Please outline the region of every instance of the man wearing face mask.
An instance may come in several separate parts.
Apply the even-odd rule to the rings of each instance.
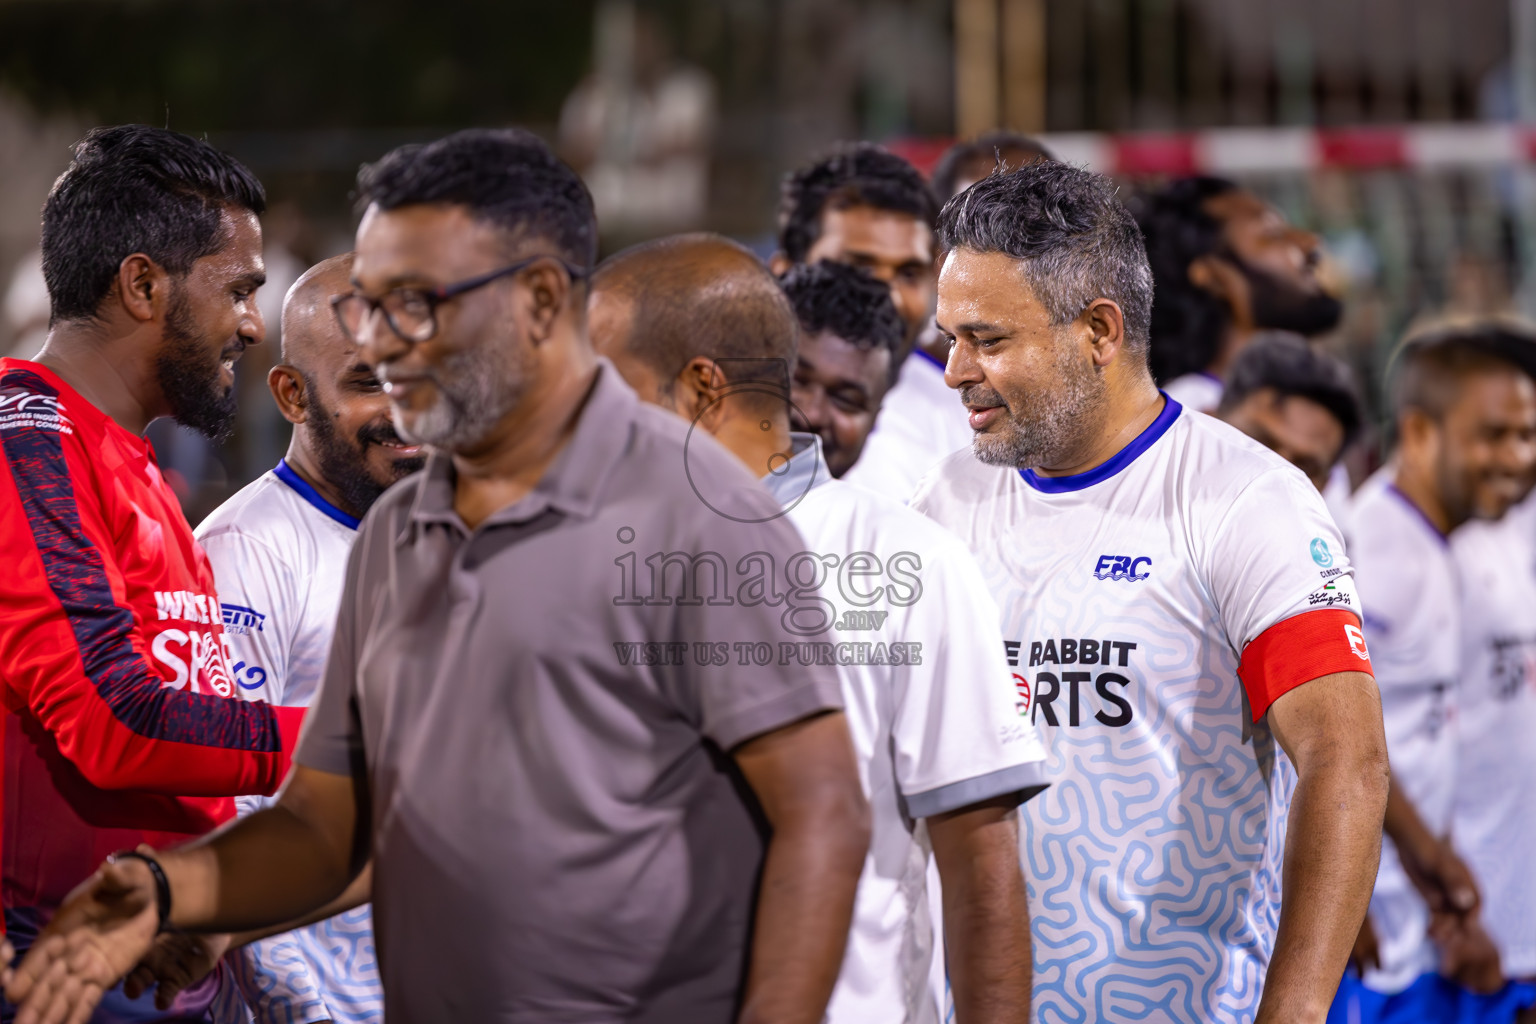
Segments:
[[[196,534],[212,562],[234,659],[233,674],[243,696],[285,706],[308,706],[318,690],[336,618],[348,556],[360,520],[386,488],[424,465],[423,449],[403,443],[390,421],[388,397],[337,320],[329,300],[348,291],[352,257],[344,254],[313,267],[291,288],[283,309],[283,362],[269,371],[268,382],[279,409],[295,427],[287,454],[277,467],[241,490],[200,524]],[[259,1024],[309,1024],[325,1020],[361,1024],[382,1019],[382,1003],[369,912],[360,906],[299,931],[250,942],[234,957],[237,981]],[[269,798],[246,798],[236,802],[243,813],[272,804]],[[366,900],[366,873],[356,884],[355,901]]]
[[[1354,957],[1362,976],[1347,978],[1335,1005],[1338,1020],[1382,1021],[1448,1019],[1454,1005],[1499,994],[1505,982],[1499,954],[1481,922],[1479,884],[1455,847],[1451,827],[1459,760],[1457,753],[1464,655],[1460,602],[1462,584],[1448,536],[1468,520],[1498,520],[1524,495],[1536,447],[1536,363],[1527,340],[1494,327],[1433,332],[1408,340],[1393,362],[1390,397],[1397,437],[1394,461],[1361,486],[1351,505],[1348,534],[1365,608],[1364,630],[1376,664],[1392,768],[1382,859],[1370,908]]]
[[[1140,200],[1136,213],[1145,241],[1157,299],[1152,312],[1149,360],[1154,377],[1169,395],[1189,409],[1212,412],[1221,400],[1224,379],[1235,357],[1260,330],[1281,330],[1313,338],[1337,327],[1342,311],[1340,300],[1324,288],[1316,273],[1321,253],[1318,236],[1289,224],[1279,212],[1250,191],[1222,178],[1195,177],[1179,180]]]

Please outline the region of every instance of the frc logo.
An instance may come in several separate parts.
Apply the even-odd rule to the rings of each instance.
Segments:
[[[1345,625],[1344,630],[1352,653],[1363,661],[1369,661],[1369,655],[1364,635],[1359,627],[1352,625]]]
[[[1101,555],[1096,565],[1094,576],[1101,580],[1118,580],[1141,581],[1149,577],[1151,560],[1144,556]]]

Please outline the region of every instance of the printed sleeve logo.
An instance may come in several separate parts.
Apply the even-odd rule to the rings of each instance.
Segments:
[[[57,396],[12,390],[0,393],[0,431],[24,428],[34,428],[72,434],[73,428]]]
[[[1325,568],[1332,566],[1334,559],[1326,541],[1320,537],[1312,539],[1310,546],[1310,551],[1313,561],[1319,566]]]
[[[1147,579],[1150,575],[1151,558],[1145,556],[1103,555],[1098,559],[1094,574],[1095,578],[1102,580],[1117,580],[1140,581]]]
[[[223,621],[226,631],[233,634],[249,635],[252,631],[262,632],[266,615],[249,607],[222,603]]]
[[[1341,587],[1336,583],[1327,583],[1323,587],[1309,595],[1308,601],[1309,607],[1320,607],[1329,608],[1339,605],[1350,608],[1354,607],[1353,601],[1348,590]]]
[[[1352,625],[1344,625],[1344,631],[1352,653],[1363,661],[1369,661],[1369,654],[1363,632],[1359,627]]]

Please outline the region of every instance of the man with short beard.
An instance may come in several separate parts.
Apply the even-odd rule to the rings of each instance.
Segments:
[[[1384,847],[1366,926],[1362,927],[1356,958],[1361,977],[1347,977],[1336,1002],[1336,1017],[1374,1024],[1410,1020],[1513,1021],[1516,1006],[1536,1001],[1531,985],[1506,987],[1505,965],[1483,916],[1498,922],[1500,937],[1520,941],[1531,934],[1531,919],[1519,910],[1524,882],[1479,894],[1485,878],[1475,876],[1463,853],[1471,849],[1481,865],[1524,858],[1529,849],[1518,841],[1527,822],[1519,812],[1494,824],[1453,831],[1459,804],[1498,806],[1501,785],[1529,790],[1532,780],[1519,778],[1519,748],[1530,745],[1515,700],[1488,698],[1494,681],[1470,673],[1487,665],[1490,634],[1506,614],[1519,623],[1524,608],[1463,622],[1463,610],[1478,607],[1464,591],[1484,566],[1459,564],[1451,536],[1466,523],[1498,521],[1527,494],[1536,456],[1536,342],[1526,330],[1488,321],[1429,329],[1410,337],[1391,361],[1389,400],[1396,438],[1392,462],[1360,486],[1348,516],[1350,548],[1369,610],[1364,630],[1376,660],[1393,773]],[[1528,571],[1518,546],[1493,553],[1495,572],[1516,578]],[[1523,975],[1531,971],[1529,955],[1515,969]],[[1489,831],[1499,837],[1490,858]],[[1481,749],[1464,756],[1467,741]]]
[[[976,554],[1005,618],[1003,633],[1050,751],[1051,788],[1020,809],[1035,966],[1034,996],[1038,1020],[1322,1023],[1365,911],[1379,850],[1388,774],[1380,710],[1342,541],[1316,490],[1293,466],[1216,418],[1189,413],[1156,389],[1146,361],[1153,286],[1139,232],[1108,179],[1063,164],[1044,163],[984,179],[953,199],[942,212],[937,324],[953,344],[945,375],[969,409],[975,448],[946,458],[921,487],[912,504],[956,531]]]
[[[202,142],[158,128],[128,126],[92,130],[43,206],[42,250],[51,306],[51,333],[36,361],[0,360],[0,509],[6,546],[4,599],[0,601],[0,669],[7,696],[4,894],[6,934],[13,945],[24,949],[68,894],[109,854],[145,843],[176,843],[207,832],[235,815],[234,794],[272,794],[283,779],[303,711],[238,700],[212,573],[143,435],[150,422],[167,415],[214,438],[226,432],[233,412],[233,363],[266,333],[254,297],[264,278],[259,214],[265,205],[262,187],[244,166]],[[157,1020],[155,1005],[109,990],[98,1019]],[[215,981],[185,991],[165,1017],[195,1017],[211,1002]]]
[[[360,520],[386,488],[424,465],[422,449],[403,443],[391,423],[388,397],[335,316],[330,299],[350,291],[351,255],[342,255],[315,266],[293,285],[283,307],[283,362],[270,370],[267,381],[281,413],[295,426],[288,452],[275,468],[238,492],[206,519],[195,532],[210,559],[227,619],[235,680],[244,697],[286,706],[308,706],[318,690],[341,596],[348,555]],[[308,1024],[324,1020],[360,1024],[382,1019],[382,1001],[369,912],[360,906],[303,929],[245,944],[234,962],[238,982],[259,1024]],[[242,814],[273,803],[264,797],[238,801]],[[354,883],[351,902],[367,900],[366,873]]]

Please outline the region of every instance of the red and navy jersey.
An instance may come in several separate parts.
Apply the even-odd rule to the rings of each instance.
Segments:
[[[3,873],[5,906],[53,908],[111,852],[145,842],[161,845],[204,833],[234,816],[233,795],[273,793],[286,773],[303,711],[240,700],[234,694],[213,573],[144,439],[125,430],[40,364],[3,358],[0,367],[0,537],[6,554],[0,606],[0,697],[6,708]]]

